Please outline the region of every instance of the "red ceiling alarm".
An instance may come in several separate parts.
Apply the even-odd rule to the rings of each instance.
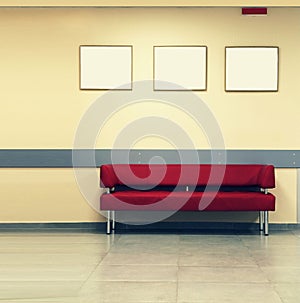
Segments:
[[[265,7],[246,7],[242,8],[242,15],[267,15],[267,8]]]

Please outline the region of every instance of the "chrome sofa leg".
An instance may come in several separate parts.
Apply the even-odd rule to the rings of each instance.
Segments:
[[[268,236],[269,234],[268,217],[268,211],[264,211],[264,232],[265,236]]]
[[[105,233],[110,234],[111,232],[111,221],[110,217],[111,215],[111,211],[107,211],[107,232]]]
[[[114,211],[112,211],[112,230],[115,230],[115,224],[116,212]]]
[[[259,211],[259,230],[262,231],[263,231],[264,227],[263,228],[264,218],[263,220],[264,216],[264,212],[263,211]]]

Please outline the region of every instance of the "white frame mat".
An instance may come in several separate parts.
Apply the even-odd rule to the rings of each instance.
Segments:
[[[198,46],[154,46],[153,53],[154,51],[154,90],[207,90],[207,46]]]
[[[279,53],[279,47],[225,47],[225,91],[258,92],[274,92],[278,91],[278,85]]]
[[[132,90],[132,46],[109,46],[87,45],[82,45],[80,48],[80,89],[83,90]]]

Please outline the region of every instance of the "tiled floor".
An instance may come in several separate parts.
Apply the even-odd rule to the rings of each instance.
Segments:
[[[257,234],[215,234],[187,235],[163,234],[128,234],[107,236],[102,234],[88,233],[0,233],[0,302],[38,302],[83,303],[120,302],[124,303],[147,302],[214,303],[219,302],[260,303],[300,303],[300,231],[272,231],[269,237],[261,236]]]

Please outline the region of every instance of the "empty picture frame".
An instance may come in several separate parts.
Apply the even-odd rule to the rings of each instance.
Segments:
[[[86,45],[82,45],[80,48],[80,90],[111,90],[115,89],[120,90],[132,90],[132,46],[108,46]]]
[[[154,46],[154,90],[207,90],[207,46]]]
[[[279,57],[279,47],[225,47],[225,91],[240,92],[274,92],[278,91],[278,79]]]

